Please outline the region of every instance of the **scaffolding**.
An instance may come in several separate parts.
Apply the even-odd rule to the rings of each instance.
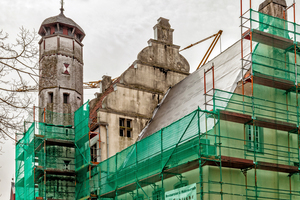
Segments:
[[[198,109],[181,119],[129,147],[106,160],[99,163],[99,198],[134,199],[164,199],[164,192],[187,184],[187,182],[197,184],[197,199],[300,199],[299,184],[299,170],[300,149],[299,140],[299,101],[298,97],[299,87],[299,67],[297,63],[300,53],[298,44],[299,38],[299,25],[286,20],[286,9],[283,13],[283,19],[261,13],[252,9],[250,0],[250,9],[243,13],[241,8],[241,46],[242,78],[241,82],[242,90],[241,94],[217,89],[214,83],[214,66],[204,71],[204,80],[205,110]],[[212,72],[212,88],[207,88],[206,79],[207,74]],[[249,54],[244,55],[245,43],[249,44]],[[173,186],[176,177],[179,182]],[[295,3],[288,8],[295,8]]]
[[[259,153],[255,154],[254,142],[244,137],[246,123],[236,122],[228,115],[224,115],[224,110],[212,111],[205,111],[198,109],[193,112],[159,131],[129,147],[99,164],[100,181],[100,191],[99,195],[101,199],[109,198],[128,199],[143,196],[144,199],[157,199],[157,196],[153,196],[157,190],[166,191],[170,189],[169,179],[177,177],[180,183],[184,184],[184,177],[191,171],[199,176],[195,179],[198,187],[197,199],[293,199],[300,199],[299,186],[300,182],[298,177],[292,176],[299,172],[297,163],[299,163],[298,152],[297,133],[286,137],[292,138],[293,143],[289,145],[262,141]],[[283,184],[276,188],[270,184],[264,184],[265,173],[276,172]],[[276,129],[264,127],[266,134]],[[210,175],[206,173],[209,169],[216,173]],[[231,178],[230,176],[238,176],[237,180]],[[231,133],[234,126],[236,134]],[[158,199],[163,199],[164,192],[162,194]],[[290,182],[292,186],[288,187]],[[261,178],[256,174],[260,174]]]
[[[165,192],[194,183],[197,185],[197,199],[241,199],[246,200],[281,199],[285,200],[300,199],[300,182],[299,178],[300,160],[299,101],[298,96],[300,71],[297,63],[300,53],[298,44],[300,31],[298,24],[286,20],[286,10],[283,14],[283,19],[270,16],[253,10],[250,3],[250,9],[243,13],[241,8],[241,68],[242,76],[241,80],[242,92],[230,92],[215,88],[215,66],[204,71],[204,80],[205,110],[198,109],[109,158],[99,163],[93,162],[91,150],[91,140],[98,137],[100,149],[100,134],[89,131],[92,123],[89,118],[89,103],[85,104],[75,112],[74,117],[70,115],[67,119],[74,119],[73,125],[68,124],[60,125],[47,123],[47,111],[43,110],[44,115],[38,117],[42,122],[33,120],[28,126],[22,139],[18,141],[16,149],[16,199],[131,199],[135,200],[146,199],[164,199]],[[212,76],[212,88],[208,88],[206,76],[210,76],[210,72]],[[249,54],[244,55],[245,43],[249,43]],[[66,161],[67,157],[70,161],[66,170]],[[70,154],[66,155],[67,147]],[[294,3],[290,8],[296,8]]]
[[[98,189],[99,175],[98,163],[91,160],[92,156],[91,151],[91,141],[94,137],[98,136],[99,146],[100,148],[100,133],[90,132],[90,119],[89,115],[90,113],[89,104],[87,103],[80,108],[75,112],[74,120],[75,130],[75,146],[76,148],[75,153],[76,163],[75,161],[76,183],[76,199],[97,199]]]
[[[16,199],[74,199],[75,195],[75,162],[74,139],[75,134],[73,126],[69,119],[73,118],[72,114],[55,113],[42,108],[34,107],[32,114],[24,123],[24,132],[23,136],[16,144]],[[52,123],[60,121],[62,125]]]
[[[89,123],[89,102],[87,102],[74,113],[56,113],[42,108],[34,107],[32,114],[24,123],[24,134],[17,134],[22,136],[16,144],[16,200],[35,199],[97,199],[97,183],[95,174],[98,173],[97,162],[91,162],[91,152],[90,143],[91,139],[98,137],[98,141],[100,141],[100,134],[95,132],[90,132]]]

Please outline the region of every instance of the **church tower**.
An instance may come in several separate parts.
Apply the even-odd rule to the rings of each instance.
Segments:
[[[66,114],[75,112],[83,103],[83,46],[82,42],[85,36],[83,29],[71,19],[66,17],[64,14],[63,1],[60,11],[61,11],[59,15],[45,19],[41,25],[38,33],[42,36],[41,40],[39,42],[39,72],[40,76],[39,83],[39,107],[53,112],[51,114],[47,113],[45,118],[47,123],[56,124],[64,124],[64,125],[72,123],[72,117],[62,119],[54,118],[53,113],[62,113]],[[44,116],[41,113],[40,116]]]

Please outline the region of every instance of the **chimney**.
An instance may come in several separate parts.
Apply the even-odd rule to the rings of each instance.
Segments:
[[[106,75],[102,76],[102,81],[100,83],[100,93],[106,92],[105,91],[111,84],[112,83],[111,76],[107,76]]]
[[[284,11],[286,8],[287,7],[286,2],[285,0],[265,0],[264,2],[260,4],[259,8],[259,12],[275,17],[279,18],[284,19]]]

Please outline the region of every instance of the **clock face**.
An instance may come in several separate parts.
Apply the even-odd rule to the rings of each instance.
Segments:
[[[69,65],[68,63],[64,63],[64,69],[63,74],[68,74],[69,75],[70,74],[70,70]]]

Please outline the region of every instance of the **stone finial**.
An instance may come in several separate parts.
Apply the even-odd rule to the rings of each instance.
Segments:
[[[283,20],[284,12],[285,8],[286,10],[287,5],[285,0],[265,0],[264,2],[260,4],[259,8],[259,12],[269,15],[270,15],[274,17],[282,18]]]
[[[60,10],[63,15],[64,10],[63,5],[64,7],[64,0],[61,0],[61,6]]]
[[[168,44],[173,44],[173,33],[174,29],[172,29],[170,23],[169,25],[169,20],[161,17],[157,20],[159,22],[153,27],[154,31],[154,39]]]

